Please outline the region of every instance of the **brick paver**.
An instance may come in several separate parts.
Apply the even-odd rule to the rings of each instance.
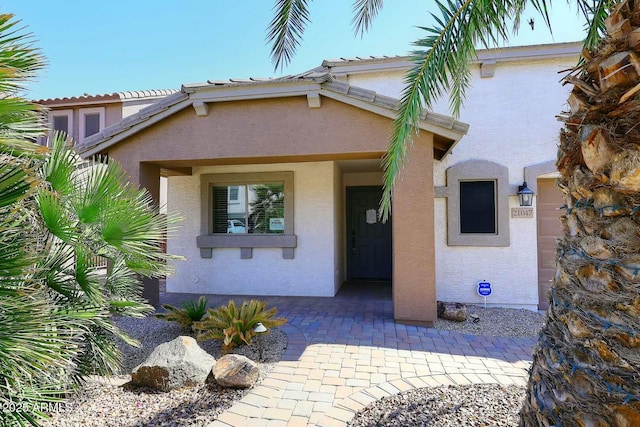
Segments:
[[[361,409],[377,399],[416,388],[458,384],[496,383],[524,385],[527,380],[534,340],[526,339],[479,336],[399,324],[393,321],[390,291],[367,284],[369,292],[342,292],[333,298],[289,297],[258,297],[277,307],[279,314],[289,320],[282,328],[287,335],[288,346],[281,360],[266,379],[216,420],[209,427],[299,426],[342,427]],[[162,294],[162,301],[177,305],[196,297],[186,294]],[[224,304],[228,299],[243,300],[256,296],[227,296],[209,295],[209,305],[214,306]]]

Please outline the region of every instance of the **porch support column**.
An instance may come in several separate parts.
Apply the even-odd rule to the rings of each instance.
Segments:
[[[396,183],[393,195],[393,304],[394,318],[397,322],[409,324],[432,326],[437,317],[435,274],[434,209],[433,164],[433,143],[432,134],[422,131],[415,140],[413,147],[408,150],[407,160]]]
[[[159,206],[160,194],[160,167],[153,165],[144,163],[140,163],[139,170],[139,186],[146,189],[151,195],[155,204]],[[157,308],[160,304],[159,295],[159,279],[155,278],[143,277],[143,284],[144,288],[143,293],[143,298],[147,299],[150,304]]]

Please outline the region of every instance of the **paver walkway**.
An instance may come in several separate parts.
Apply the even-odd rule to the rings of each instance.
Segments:
[[[287,317],[288,323],[282,327],[290,341],[282,359],[266,379],[212,423],[209,427],[312,426],[324,427],[345,425],[360,409],[379,398],[415,388],[452,384],[492,383],[526,385],[534,340],[528,339],[477,336],[399,324],[393,322],[391,292],[389,285],[367,284],[367,291],[346,285],[335,298],[291,297],[258,297],[279,308],[279,316]],[[230,298],[239,302],[252,297],[209,295],[209,305],[214,306],[225,304]],[[176,304],[195,298],[190,294],[163,294],[160,301]]]

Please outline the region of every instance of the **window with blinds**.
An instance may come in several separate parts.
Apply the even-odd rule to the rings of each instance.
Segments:
[[[212,211],[213,227],[213,233],[242,234],[284,234],[285,215],[284,202],[285,198],[284,191],[284,183],[257,183],[255,184],[231,185],[214,185],[212,197],[213,205]]]

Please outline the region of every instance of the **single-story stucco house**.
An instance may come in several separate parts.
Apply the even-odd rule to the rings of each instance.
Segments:
[[[103,153],[120,162],[133,181],[140,184],[159,200],[161,176],[166,178],[168,210],[179,211],[186,219],[176,234],[168,239],[168,252],[185,256],[187,261],[177,262],[175,275],[167,279],[167,291],[193,293],[334,296],[345,281],[391,281],[395,320],[426,325],[436,320],[436,299],[475,303],[484,302],[477,292],[478,282],[491,284],[490,304],[535,309],[544,307],[561,200],[554,185],[556,142],[560,125],[554,118],[563,108],[569,91],[560,85],[558,72],[575,64],[581,47],[576,43],[483,50],[473,65],[473,85],[459,121],[447,115],[441,106],[425,115],[394,191],[391,220],[383,224],[376,215],[381,193],[382,174],[381,165],[409,61],[402,57],[340,59],[300,74],[272,79],[225,80],[183,85],[181,90],[164,98],[85,139],[80,148],[84,158]],[[533,208],[519,208],[517,193],[524,180],[537,193]],[[146,280],[148,298],[157,302],[157,284]]]

